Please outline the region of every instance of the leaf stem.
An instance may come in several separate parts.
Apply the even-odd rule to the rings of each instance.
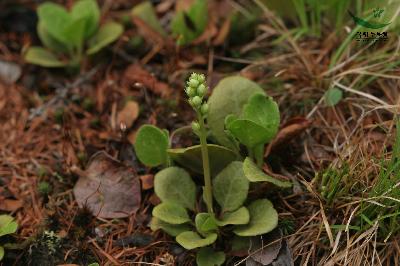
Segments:
[[[200,128],[199,134],[201,149],[203,166],[204,180],[205,185],[204,190],[204,199],[207,206],[208,213],[212,214],[213,212],[213,208],[212,187],[211,181],[210,168],[208,150],[206,136],[207,134],[204,121],[204,118],[198,110],[197,112]]]

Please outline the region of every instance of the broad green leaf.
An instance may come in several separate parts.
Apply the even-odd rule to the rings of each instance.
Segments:
[[[196,262],[198,266],[219,266],[223,264],[225,260],[225,256],[224,252],[221,251],[217,252],[213,250],[214,249],[208,247],[204,247],[199,250],[196,255]]]
[[[30,63],[46,67],[63,67],[67,65],[67,63],[61,61],[52,53],[41,47],[30,47],[25,54],[24,57],[25,60]]]
[[[213,194],[216,200],[221,207],[223,212],[229,211],[233,211],[237,209],[242,206],[247,197],[249,186],[249,182],[244,175],[242,162],[235,161],[231,163],[216,176],[213,181]]]
[[[178,204],[177,204],[170,202],[163,202],[156,206],[155,206],[152,212],[152,215],[157,218],[165,222],[172,224],[182,224],[190,221],[189,215],[188,214],[185,208]]]
[[[343,96],[343,91],[335,87],[334,87],[327,90],[324,96],[326,104],[329,106],[334,106],[339,103]]]
[[[0,247],[0,261],[4,258],[5,252],[3,247],[1,245]]]
[[[178,45],[184,45],[194,40],[202,34],[205,29],[207,25],[208,17],[208,13],[207,0],[196,0],[192,6],[190,7],[188,11],[181,11],[176,14],[171,22],[171,29],[174,35],[178,36]]]
[[[137,17],[142,20],[151,28],[162,35],[162,36],[166,36],[166,33],[162,27],[158,18],[157,17],[155,10],[153,6],[150,1],[145,1],[140,4],[136,5],[132,10],[131,14],[136,17]]]
[[[114,22],[107,22],[106,24],[102,25],[98,31],[89,41],[89,48],[87,51],[88,56],[97,52],[109,44],[113,42],[118,39],[118,38],[123,32],[123,27],[121,24]]]
[[[243,165],[243,170],[246,177],[250,182],[268,182],[280,187],[287,188],[292,186],[292,183],[288,181],[282,181],[274,178],[266,174],[259,168],[257,166],[252,160],[252,159],[248,157],[244,160]]]
[[[222,219],[217,221],[217,224],[220,226],[231,225],[239,225],[246,224],[249,222],[250,218],[249,211],[244,207],[242,207],[232,212],[227,212],[223,215]]]
[[[188,231],[180,234],[176,237],[176,241],[182,246],[186,249],[190,250],[193,249],[210,245],[215,242],[217,238],[217,234],[213,233],[210,233],[207,237],[203,238],[197,233],[192,231]]]
[[[5,235],[14,233],[17,231],[18,225],[17,223],[12,216],[6,215],[0,215],[0,237]]]
[[[65,26],[64,31],[64,36],[68,39],[70,44],[75,48],[77,52],[82,51],[84,43],[85,26],[86,22],[84,18],[80,18],[80,19],[73,20],[72,22]]]
[[[154,126],[150,125],[143,125],[137,132],[136,140],[134,146],[136,154],[139,160],[144,164],[148,166],[157,166],[166,163],[167,159],[167,151],[169,144],[168,138],[166,136],[163,131]]]
[[[197,145],[186,148],[170,149],[169,148],[168,153],[171,159],[188,169],[189,169],[196,173],[201,174],[203,173],[203,169],[201,149],[201,145]],[[214,176],[217,174],[231,162],[237,159],[237,155],[231,150],[222,146],[217,145],[213,144],[207,144],[210,164],[211,175]]]
[[[278,130],[280,121],[280,115],[278,106],[276,102],[270,97],[260,94],[255,94],[249,98],[248,103],[243,107],[242,117],[245,119],[250,120],[263,127],[268,132],[269,138],[267,142],[271,141],[275,136]]]
[[[176,236],[183,232],[189,231],[191,229],[190,228],[189,224],[180,224],[178,225],[174,224],[170,224],[159,219],[155,217],[153,217],[150,225],[151,230],[155,231],[160,229],[167,233],[168,234],[175,237]]]
[[[59,52],[64,52],[68,51],[68,47],[66,46],[61,42],[51,36],[46,29],[42,21],[39,21],[37,25],[37,32],[40,39],[44,46],[55,52],[61,53]]]
[[[71,15],[73,20],[75,20],[84,19],[85,23],[84,30],[84,38],[86,39],[92,36],[97,30],[99,23],[100,15],[100,11],[96,0],[80,0],[74,4],[71,10]]]
[[[237,76],[223,78],[215,87],[208,101],[209,107],[208,122],[211,132],[218,142],[224,146],[237,150],[236,146],[229,138],[225,132],[224,126],[225,124],[225,118],[230,114],[238,116],[241,114],[243,107],[251,96],[257,93],[264,93],[262,89],[259,85],[252,81],[243,77]]]
[[[181,168],[175,167],[171,167],[164,169],[156,174],[154,180],[154,189],[157,196],[164,202],[166,201],[175,203],[189,209],[194,210],[196,198],[196,186],[187,172]]]
[[[55,3],[47,2],[40,5],[37,10],[37,13],[40,21],[51,36],[62,43],[68,47],[71,47],[71,44],[68,38],[64,35],[64,31],[67,26],[73,21],[70,15],[64,7]]]
[[[254,148],[258,145],[266,143],[270,140],[270,133],[263,127],[250,120],[242,119],[238,119],[227,125],[227,129],[234,137],[238,139],[239,142],[250,148]]]
[[[269,232],[273,230],[277,226],[278,220],[278,215],[272,204],[269,200],[265,199],[261,199],[252,202],[247,208],[250,214],[250,222],[245,225],[240,225],[235,227],[234,233],[240,236],[250,236],[261,235]]]
[[[198,213],[195,218],[196,229],[200,232],[206,232],[211,231],[217,229],[218,225],[217,226],[217,221],[214,216],[213,214],[205,213]]]

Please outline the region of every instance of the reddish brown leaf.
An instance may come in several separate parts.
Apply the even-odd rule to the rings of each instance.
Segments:
[[[22,207],[23,202],[20,200],[5,199],[0,202],[0,210],[10,212],[16,211],[18,209]]]
[[[268,145],[264,155],[264,157],[267,157],[270,153],[270,152],[283,144],[287,143],[288,142],[297,136],[310,126],[311,122],[312,121],[305,119],[307,118],[299,117],[295,117],[290,120],[282,126],[282,127],[273,141]]]
[[[141,196],[140,182],[132,168],[126,166],[115,160],[104,152],[97,152],[91,159],[88,167],[84,175],[80,177],[74,188],[74,195],[80,207],[87,206],[92,212],[96,216],[103,218],[121,218],[126,217],[136,212],[140,206]]]
[[[163,97],[168,97],[171,93],[171,89],[166,83],[158,81],[153,75],[139,65],[137,64],[132,64],[125,70],[124,75],[124,82],[128,85],[132,85],[136,83],[140,83],[141,84],[150,90],[154,93]]]

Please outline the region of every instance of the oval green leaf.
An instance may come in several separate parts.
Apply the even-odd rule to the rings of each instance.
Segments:
[[[279,126],[280,122],[280,115],[278,106],[276,102],[270,97],[260,94],[256,94],[251,96],[247,104],[244,105],[242,116],[245,119],[250,120],[263,127],[268,133],[269,138],[266,142],[271,141],[275,136],[278,131]]]
[[[189,231],[191,229],[190,228],[189,224],[180,224],[178,225],[174,224],[170,224],[159,219],[155,217],[153,217],[151,221],[150,226],[151,230],[154,231],[161,229],[162,230],[168,234],[175,237],[176,236],[183,232]]]
[[[166,36],[164,29],[163,29],[159,20],[157,17],[154,7],[151,3],[150,1],[146,1],[137,5],[133,8],[131,13],[133,17],[137,17],[142,20],[151,28],[163,36]]]
[[[217,221],[214,216],[213,214],[205,213],[198,213],[195,218],[196,229],[200,232],[208,232],[217,229],[218,225],[217,226]]]
[[[197,233],[192,231],[188,231],[180,234],[176,237],[176,241],[182,246],[186,249],[190,250],[193,249],[210,245],[215,242],[217,238],[217,234],[213,233],[212,233],[206,236],[208,237],[203,238]]]
[[[335,87],[334,87],[327,90],[324,96],[325,101],[328,106],[334,106],[339,103],[343,96],[343,91]]]
[[[196,255],[196,262],[198,266],[219,266],[223,264],[225,260],[225,256],[224,252],[221,251],[217,252],[213,250],[214,249],[208,247],[204,247],[199,250]]]
[[[284,181],[276,179],[266,174],[259,168],[257,166],[252,160],[252,159],[248,157],[244,160],[243,165],[243,170],[246,177],[250,182],[268,182],[280,187],[287,188],[292,186],[292,183],[288,181]]]
[[[17,223],[12,216],[8,215],[0,215],[0,237],[6,235],[14,233],[17,231],[18,225]]]
[[[203,173],[203,169],[201,149],[201,145],[197,145],[186,148],[169,149],[168,153],[171,159],[188,169],[189,169],[196,173],[201,174]],[[213,144],[207,144],[209,156],[210,166],[211,175],[214,176],[227,166],[228,164],[237,159],[237,155],[231,150],[222,146],[217,145]]]
[[[242,206],[247,197],[249,186],[249,182],[245,176],[243,170],[243,166],[242,162],[235,161],[231,163],[216,176],[213,181],[213,194],[216,200],[221,207],[223,212],[229,211],[233,211],[237,209]]]
[[[85,39],[91,37],[97,30],[99,22],[100,16],[100,11],[96,0],[80,0],[74,4],[71,11],[71,15],[73,20],[83,19],[85,20],[84,33],[84,37]]]
[[[208,124],[213,135],[219,143],[236,151],[236,147],[225,133],[224,126],[225,117],[231,114],[238,116],[241,114],[243,107],[251,96],[257,93],[265,94],[262,89],[257,83],[243,77],[237,76],[223,78],[215,87],[208,101],[209,107]]]
[[[89,49],[85,52],[89,55],[93,54],[97,52],[109,44],[113,42],[118,39],[118,37],[122,34],[123,30],[123,26],[121,24],[114,22],[107,22],[106,24],[102,25],[96,34],[90,39],[89,44]]]
[[[59,52],[57,53],[64,52],[65,52],[69,49],[64,44],[51,36],[46,29],[42,21],[39,21],[37,25],[37,32],[40,39],[44,46],[55,52]]]
[[[269,232],[273,230],[277,226],[278,220],[278,215],[272,204],[269,200],[265,199],[261,199],[255,201],[250,204],[247,208],[250,214],[250,222],[246,225],[242,225],[236,226],[236,229],[234,231],[235,234],[241,236],[252,236],[261,235]]]
[[[227,125],[227,129],[234,137],[238,139],[239,142],[250,148],[253,148],[258,145],[266,143],[270,140],[270,132],[263,127],[250,120],[242,119],[237,119]]]
[[[157,196],[164,202],[172,202],[180,205],[184,207],[189,209],[194,210],[196,198],[196,186],[192,179],[186,171],[180,168],[176,167],[171,167],[164,169],[156,174],[154,180],[154,189]]]
[[[170,202],[163,202],[156,206],[155,206],[152,212],[152,215],[157,218],[165,222],[172,224],[182,224],[190,221],[189,215],[188,214],[185,208],[178,204],[177,204]]]
[[[242,207],[233,212],[228,212],[223,215],[222,219],[217,221],[218,226],[233,225],[241,225],[249,223],[250,219],[249,211],[244,207]]]
[[[136,154],[141,162],[146,165],[154,167],[167,162],[167,150],[169,145],[169,141],[167,137],[163,131],[156,127],[151,125],[143,125],[137,132],[136,140],[134,146]]]
[[[46,67],[63,67],[67,65],[67,63],[61,61],[52,53],[41,47],[30,47],[25,54],[24,57],[25,60],[30,63]]]

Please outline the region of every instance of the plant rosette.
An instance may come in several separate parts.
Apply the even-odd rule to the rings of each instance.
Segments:
[[[208,101],[205,98],[208,89],[204,75],[193,73],[189,78],[185,90],[189,102],[197,116],[197,120],[192,122],[193,132],[200,138],[200,145],[176,149],[170,148],[169,133],[150,125],[144,125],[139,129],[134,146],[136,154],[142,163],[152,167],[163,165],[166,167],[155,175],[154,184],[155,193],[162,202],[152,210],[151,230],[161,230],[174,237],[179,244],[186,249],[197,251],[196,261],[199,266],[223,265],[226,253],[218,250],[217,239],[227,242],[235,236],[236,241],[246,241],[249,237],[265,234],[273,230],[278,225],[278,214],[270,200],[263,198],[253,199],[248,197],[250,184],[256,182],[268,182],[282,188],[292,187],[290,182],[276,179],[264,173],[261,169],[265,144],[271,141],[277,133],[279,125],[279,110],[277,105],[257,84],[242,77],[229,77],[224,79],[217,85]],[[198,187],[190,174],[204,176],[203,185]],[[207,139],[209,130],[219,144],[208,144]],[[238,149],[240,144],[246,146],[247,152],[244,156]]]
[[[6,215],[0,215],[0,238],[3,236],[15,233],[17,231],[18,225],[17,223],[12,216]],[[5,247],[9,244],[3,244],[5,245],[0,245],[0,261],[4,258],[5,252]]]

